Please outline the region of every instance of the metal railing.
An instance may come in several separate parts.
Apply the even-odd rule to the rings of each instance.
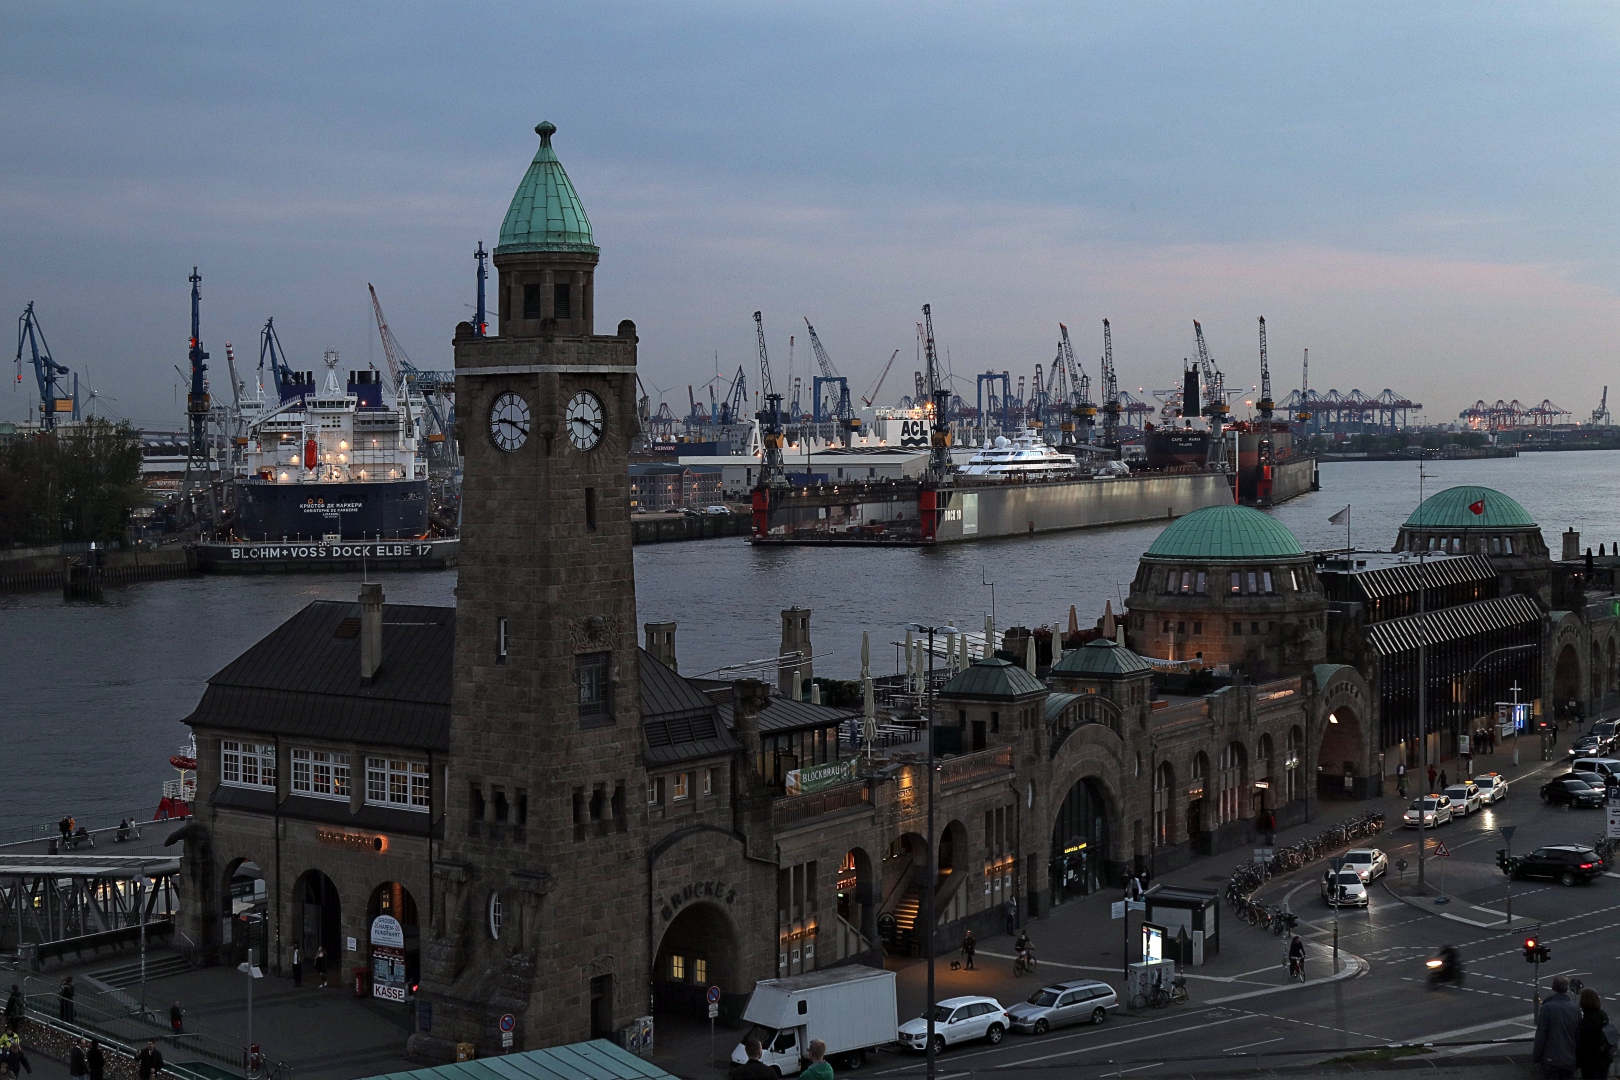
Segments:
[[[16,826],[0,831],[0,848],[42,841],[60,840],[61,836],[58,821],[34,825]],[[132,824],[132,838],[139,838],[141,827],[166,823],[153,821],[158,809],[156,805],[115,815],[118,820],[128,819]],[[115,820],[113,824],[87,828],[87,832],[93,839],[92,844],[114,839],[119,827]]]

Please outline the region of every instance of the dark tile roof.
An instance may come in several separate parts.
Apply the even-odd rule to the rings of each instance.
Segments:
[[[998,658],[976,661],[947,682],[939,691],[939,696],[948,698],[997,699],[1010,700],[1044,691],[1048,688],[1021,666]]]
[[[761,734],[835,725],[860,715],[860,711],[810,703],[772,695],[758,717]],[[733,706],[728,702],[719,706],[720,714],[727,727],[733,727]]]
[[[359,604],[317,600],[304,608],[213,676],[196,709],[182,721],[188,724],[269,734],[446,751],[448,746],[455,611],[450,607],[383,605],[382,666],[370,686],[360,682],[360,636],[353,632]]]
[[[1111,676],[1128,675],[1151,672],[1151,665],[1137,654],[1109,639],[1099,638],[1065,654],[1051,669],[1052,674]]]
[[[720,722],[719,713],[713,701],[692,683],[658,661],[643,648],[638,653],[640,707],[645,746],[644,757],[648,765],[660,765],[736,752],[741,746],[727,727]]]

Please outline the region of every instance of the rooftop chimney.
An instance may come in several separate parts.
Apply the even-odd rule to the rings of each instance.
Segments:
[[[361,626],[360,638],[361,648],[361,682],[370,686],[381,666],[382,652],[382,606],[385,599],[381,583],[363,583],[359,597]]]
[[[1581,534],[1571,526],[1563,535],[1563,548],[1562,557],[1564,561],[1574,561],[1580,558],[1580,542]]]
[[[673,622],[645,623],[646,650],[658,661],[673,671],[678,672],[675,648],[675,633],[677,624]]]
[[[748,761],[756,760],[760,750],[759,715],[769,702],[770,692],[767,684],[759,680],[739,680],[733,684],[733,719],[735,734],[744,747]]]
[[[799,679],[813,679],[813,652],[810,640],[809,624],[811,610],[795,608],[781,611],[782,625],[781,645],[779,650],[778,689],[781,694],[795,700],[801,700],[802,684]]]

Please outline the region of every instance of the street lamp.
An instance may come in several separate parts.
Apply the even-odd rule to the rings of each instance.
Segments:
[[[928,637],[927,696],[927,844],[928,860],[924,891],[926,982],[926,1075],[929,1080],[934,1080],[936,1071],[935,1018],[935,935],[936,931],[935,884],[937,873],[937,843],[935,817],[934,681],[933,677],[934,639],[936,633],[955,634],[959,632],[953,625],[930,626],[914,623],[907,628],[919,634],[926,633]]]
[[[247,1049],[245,1057],[245,1066],[249,1077],[255,1074],[255,1055],[252,1030],[253,1006],[253,981],[263,977],[261,969],[254,964],[254,950],[250,934],[246,963],[238,964],[238,970],[248,975],[247,1017],[246,1029],[247,1037]],[[263,915],[250,914],[244,917],[244,921],[250,923],[262,921]]]

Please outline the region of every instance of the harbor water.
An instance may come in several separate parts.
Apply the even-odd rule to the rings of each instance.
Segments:
[[[4,675],[0,707],[5,798],[0,801],[0,832],[73,814],[93,826],[156,804],[163,781],[176,775],[167,761],[188,734],[180,721],[194,707],[210,675],[311,600],[355,598],[358,581],[346,574],[200,577],[109,589],[105,602],[64,604],[54,593],[0,597],[0,646]],[[927,548],[756,548],[735,538],[637,547],[635,555],[640,621],[674,621],[681,672],[697,675],[773,659],[779,642],[781,608],[810,607],[816,674],[837,678],[857,677],[862,630],[871,631],[874,674],[892,673],[906,624],[919,621],[978,630],[994,604],[997,626],[1066,623],[1070,604],[1089,625],[1110,599],[1119,608],[1140,555],[1163,527],[1156,523]],[[1424,492],[1464,483],[1497,488],[1525,505],[1556,556],[1564,528],[1574,526],[1592,548],[1620,540],[1620,452],[1538,453],[1511,459],[1425,462]],[[1416,462],[1324,463],[1323,490],[1290,501],[1272,512],[1312,550],[1345,546],[1346,530],[1327,518],[1350,504],[1350,541],[1360,549],[1387,549],[1420,496]],[[452,604],[455,572],[379,574],[390,603]]]

